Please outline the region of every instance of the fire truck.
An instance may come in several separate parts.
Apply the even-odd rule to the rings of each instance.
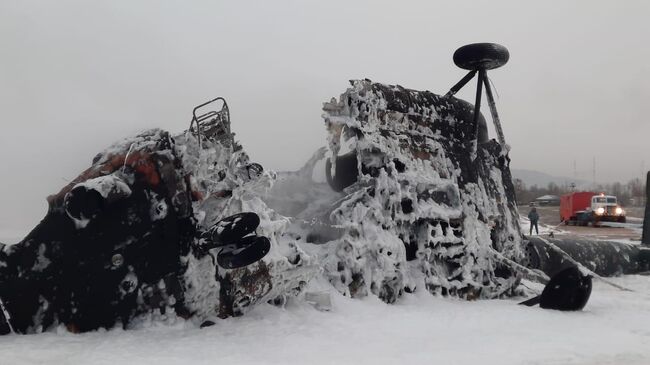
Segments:
[[[625,223],[626,219],[625,210],[618,204],[616,196],[606,195],[604,193],[584,192],[575,192],[561,196],[560,204],[560,220],[566,224],[587,225],[591,222],[593,226],[597,226],[602,222],[616,222]]]

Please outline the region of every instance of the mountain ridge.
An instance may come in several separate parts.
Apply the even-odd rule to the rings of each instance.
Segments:
[[[567,184],[575,183],[577,188],[578,187],[591,184],[589,182],[584,180],[561,176],[556,176],[535,170],[523,169],[511,169],[511,172],[513,179],[519,179],[524,183],[526,187],[530,187],[536,185],[537,187],[544,188],[551,182],[561,186]]]

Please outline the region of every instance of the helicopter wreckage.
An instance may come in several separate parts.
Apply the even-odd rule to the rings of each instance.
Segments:
[[[357,79],[339,98],[323,104],[323,117],[328,134],[326,147],[319,149],[300,171],[281,173],[269,171],[251,161],[232,133],[228,105],[221,97],[195,107],[189,131],[174,136],[157,128],[118,142],[94,157],[91,167],[49,199],[48,215],[20,242],[0,249],[0,332],[36,333],[62,325],[74,333],[121,325],[128,328],[145,318],[183,317],[202,325],[214,324],[217,318],[241,315],[258,303],[281,303],[289,296],[315,297],[307,288],[314,278],[324,278],[341,294],[355,298],[373,294],[388,304],[417,290],[471,300],[524,295],[518,284],[523,277],[561,280],[571,285],[556,285],[526,303],[554,309],[582,309],[592,288],[589,269],[560,255],[554,259],[545,245],[525,238],[521,232],[509,164],[508,150],[499,124],[497,130],[499,141],[488,138],[486,122],[479,111],[482,83],[486,88],[494,123],[499,122],[485,72],[507,62],[506,48],[491,44],[478,44],[460,53],[455,62],[471,72],[445,96]],[[452,96],[478,73],[477,102],[473,105]],[[648,262],[637,258],[642,248],[635,248],[636,256],[626,256],[637,271],[648,270]],[[325,171],[326,181],[314,181],[318,168]],[[555,240],[550,244],[560,250],[570,244]]]

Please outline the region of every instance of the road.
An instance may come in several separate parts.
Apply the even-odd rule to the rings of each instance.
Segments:
[[[537,210],[540,216],[539,224],[547,226],[549,228],[556,227],[556,229],[571,235],[592,237],[600,239],[623,239],[637,241],[641,241],[641,226],[644,213],[644,208],[631,207],[626,209],[629,224],[622,225],[620,224],[611,224],[614,226],[591,227],[593,226],[577,226],[561,224],[559,213],[559,206],[538,206]],[[519,206],[519,212],[522,216],[526,216],[531,209],[527,206]]]

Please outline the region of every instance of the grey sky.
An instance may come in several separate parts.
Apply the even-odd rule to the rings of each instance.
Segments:
[[[365,78],[443,94],[465,74],[450,60],[455,48],[470,42],[498,42],[509,48],[512,57],[506,67],[489,72],[499,94],[497,104],[511,152],[512,166],[572,177],[575,159],[579,178],[591,180],[592,158],[597,158],[597,179],[603,182],[641,177],[642,163],[650,169],[650,152],[646,142],[650,132],[646,109],[650,95],[650,5],[645,1],[389,1],[164,1],[0,1],[0,167],[0,229],[22,232],[34,226],[46,211],[45,196],[55,192],[89,165],[93,156],[115,140],[150,127],[161,127],[177,133],[188,126],[192,106],[216,96],[225,96],[231,107],[234,131],[252,158],[270,169],[298,169],[316,148],[326,143],[321,117],[321,102],[346,90],[348,79]],[[474,83],[457,95],[473,102]]]

